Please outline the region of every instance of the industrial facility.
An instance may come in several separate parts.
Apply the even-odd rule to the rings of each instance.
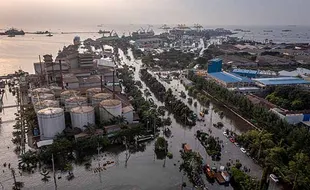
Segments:
[[[34,63],[34,69],[40,83],[33,85],[29,92],[29,101],[33,104],[38,120],[39,128],[33,131],[33,136],[42,141],[51,140],[68,128],[76,129],[82,133],[88,126],[105,124],[115,117],[123,117],[128,124],[136,122],[134,118],[135,111],[129,102],[128,98],[121,93],[121,89],[119,81],[116,75],[116,70],[114,60],[113,48],[106,47],[96,47],[90,44],[88,40],[82,42],[80,37],[76,36],[73,41],[74,45],[70,45],[59,52],[55,60],[53,60],[53,56],[48,54],[43,56],[43,60],[38,63]]]

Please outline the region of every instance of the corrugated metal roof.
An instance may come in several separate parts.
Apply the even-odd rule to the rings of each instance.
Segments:
[[[222,81],[226,83],[230,83],[245,82],[252,82],[251,80],[245,77],[243,77],[233,73],[221,72],[216,72],[214,73],[209,73],[210,77],[211,75],[212,77]]]
[[[262,78],[252,79],[262,84],[267,85],[284,85],[301,84],[310,84],[310,81],[306,81],[302,79],[295,77],[280,77],[276,78]]]
[[[258,74],[258,71],[257,70],[253,70],[241,69],[233,69],[233,71],[231,72],[235,73],[250,74]]]

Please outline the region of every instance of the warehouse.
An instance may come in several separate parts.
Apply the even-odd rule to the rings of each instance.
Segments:
[[[280,77],[276,78],[259,78],[253,79],[257,85],[263,88],[267,87],[276,86],[282,86],[297,85],[310,86],[310,81],[306,81],[302,79],[295,77]]]
[[[208,78],[213,80],[220,85],[226,88],[234,88],[245,87],[254,86],[254,82],[248,78],[235,74],[226,72],[215,72],[213,73],[208,73]]]

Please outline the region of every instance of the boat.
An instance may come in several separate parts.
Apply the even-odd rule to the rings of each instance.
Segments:
[[[105,30],[99,30],[98,33],[101,34],[110,34],[112,32]]]
[[[50,37],[54,36],[50,33],[46,36]]]
[[[273,30],[263,30],[263,32],[273,32]]]
[[[292,31],[288,29],[284,29],[284,30],[281,31],[283,32],[290,32]]]

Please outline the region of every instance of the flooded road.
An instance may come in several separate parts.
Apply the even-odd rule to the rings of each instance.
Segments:
[[[251,169],[250,175],[260,178],[262,172],[260,167],[254,164],[252,160],[240,151],[240,149],[230,142],[222,133],[226,128],[234,131],[240,133],[250,130],[242,120],[235,118],[233,114],[226,110],[215,104],[211,103],[209,109],[209,114],[205,116],[205,122],[197,122],[197,125],[193,127],[183,126],[175,121],[173,114],[168,115],[172,121],[172,125],[169,127],[172,133],[171,138],[166,138],[169,143],[168,151],[173,154],[173,159],[160,160],[156,158],[154,151],[154,141],[145,143],[144,151],[132,153],[128,161],[127,168],[125,165],[125,159],[126,155],[124,150],[114,149],[113,148],[105,150],[99,155],[100,161],[97,156],[93,156],[91,169],[98,166],[98,162],[102,162],[106,159],[115,161],[115,165],[100,173],[94,173],[93,170],[88,170],[82,165],[75,165],[73,172],[75,176],[74,180],[69,181],[65,179],[66,173],[57,172],[56,176],[62,176],[57,180],[57,188],[55,186],[52,178],[47,182],[40,181],[42,177],[38,171],[33,174],[23,173],[23,176],[18,175],[16,180],[24,182],[24,189],[61,189],[83,190],[87,189],[128,190],[132,189],[139,190],[162,190],[179,189],[183,179],[190,186],[188,179],[179,172],[179,165],[181,164],[180,151],[182,143],[188,143],[194,151],[200,152],[205,162],[213,166],[226,165],[229,159],[234,160],[239,159],[241,163]],[[13,152],[14,146],[11,141],[14,122],[4,123],[0,128],[0,167],[5,162],[11,162],[14,168],[17,168],[18,159],[15,153]],[[224,147],[222,151],[222,160],[218,162],[213,162],[199,142],[195,137],[196,131],[200,130],[207,132],[210,127],[212,130],[212,135],[223,140]],[[135,67],[134,76],[135,80],[140,80],[139,71],[142,64],[140,60],[134,60],[131,51],[128,51],[132,61],[127,60],[125,55],[119,51],[124,63]],[[0,181],[3,185],[5,189],[11,189],[13,181],[11,174],[7,167],[4,173],[0,170]],[[185,92],[185,88],[180,84],[178,80],[174,80],[169,84],[162,81],[166,88],[172,88],[176,96],[181,90]],[[1,115],[3,120],[12,120],[15,116],[16,108],[9,108]],[[233,188],[218,185],[216,181],[214,184],[206,183],[206,186],[211,190],[227,190]],[[212,107],[217,107],[225,112],[222,120],[219,115],[213,111]],[[188,105],[187,100],[183,100],[189,107],[197,113],[202,109],[198,102],[196,109],[194,106]],[[220,130],[211,126],[219,121],[224,122],[224,128]],[[150,97],[159,107],[164,105],[157,100],[152,92]],[[7,99],[9,105],[13,104],[15,100],[13,97]],[[141,88],[142,93],[147,87],[141,80],[143,88]],[[177,92],[173,89],[177,87]],[[206,179],[204,175],[202,179]]]

